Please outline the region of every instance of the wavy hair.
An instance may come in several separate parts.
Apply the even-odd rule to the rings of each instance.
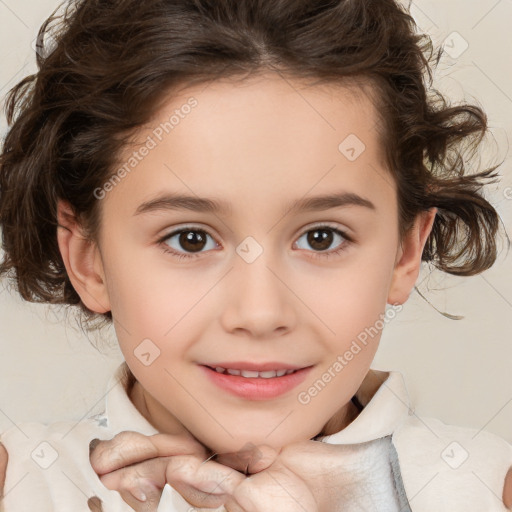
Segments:
[[[483,272],[495,263],[499,215],[480,192],[485,182],[497,179],[496,166],[475,174],[464,157],[466,149],[475,152],[487,131],[487,116],[479,106],[464,104],[453,106],[432,86],[432,67],[438,64],[443,49],[435,53],[430,36],[416,32],[416,24],[407,9],[393,0],[78,0],[61,5],[43,24],[39,32],[38,71],[20,81],[8,94],[5,107],[9,128],[0,153],[0,221],[5,258],[0,265],[0,276],[10,276],[22,298],[28,301],[78,306],[92,331],[96,319],[112,323],[111,311],[100,315],[86,308],[69,280],[57,242],[57,203],[60,198],[69,202],[91,241],[96,241],[101,220],[100,203],[93,193],[112,173],[119,154],[135,130],[146,122],[174,87],[273,70],[290,77],[310,79],[319,83],[370,84],[372,100],[379,114],[387,166],[397,185],[400,237],[407,232],[419,212],[437,206],[438,211],[421,259],[444,272],[464,277]]]

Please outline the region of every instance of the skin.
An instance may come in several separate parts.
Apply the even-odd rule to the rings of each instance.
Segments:
[[[328,385],[305,406],[296,397],[318,380],[349,347],[361,332],[377,323],[387,304],[405,303],[418,277],[422,251],[437,209],[421,213],[403,243],[399,243],[396,186],[385,167],[374,106],[366,95],[343,87],[309,86],[271,74],[237,83],[227,80],[181,90],[171,96],[136,137],[141,143],[193,95],[199,104],[102,200],[102,231],[96,244],[87,243],[64,202],[59,202],[59,244],[70,280],[88,308],[99,313],[111,310],[120,348],[137,381],[131,398],[139,411],[163,434],[189,434],[217,453],[235,452],[248,442],[276,449],[345,427],[355,416],[351,400],[368,372],[380,340],[380,331]],[[314,365],[306,381],[293,391],[274,399],[261,401],[237,398],[210,384],[197,362],[236,361],[282,361],[303,367]],[[133,215],[139,205],[165,191],[222,199],[230,204],[231,214],[169,210]],[[283,208],[289,201],[343,190],[355,193],[373,202],[376,210],[353,205],[317,212],[287,213]],[[162,250],[166,247],[187,255],[176,236],[159,245],[158,239],[190,225],[209,234],[197,258],[181,259]],[[351,243],[331,230],[332,242],[323,252],[308,242],[307,233],[326,224],[353,237]],[[355,134],[367,147],[352,163],[337,148],[349,134]],[[248,235],[254,238],[264,251],[253,263],[246,263],[235,250]],[[146,367],[133,352],[145,338],[159,348],[161,355]],[[130,146],[120,160],[126,161],[135,149]],[[332,253],[345,243],[345,251]]]
[[[99,442],[91,453],[91,464],[106,487],[119,492],[126,503],[137,512],[157,511],[160,502],[162,489],[167,482],[184,497],[188,503],[202,510],[224,506],[225,512],[265,512],[269,510],[296,511],[298,502],[307,512],[331,512],[346,510],[346,505],[355,499],[354,490],[368,485],[366,475],[357,471],[348,471],[347,467],[357,454],[357,447],[325,443],[308,440],[287,445],[278,452],[267,446],[261,445],[251,450],[218,456],[215,461],[205,456],[202,445],[194,447],[190,440],[166,434],[148,436],[135,432],[126,431],[120,433],[111,440]],[[146,500],[142,500],[140,492],[145,494]]]

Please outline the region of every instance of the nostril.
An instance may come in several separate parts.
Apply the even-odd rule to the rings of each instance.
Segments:
[[[96,496],[92,496],[94,497],[89,498],[87,503],[90,511],[95,512],[103,512],[102,502],[101,499]]]

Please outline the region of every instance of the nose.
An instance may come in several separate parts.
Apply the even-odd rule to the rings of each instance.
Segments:
[[[270,252],[264,251],[254,261],[246,260],[242,257],[235,258],[234,266],[229,274],[229,281],[226,288],[225,303],[221,320],[223,326],[226,331],[231,333],[259,339],[268,339],[288,333],[294,329],[297,321],[297,313],[296,308],[299,301],[294,295],[289,273],[283,271],[282,265],[278,265],[275,258],[270,258]]]

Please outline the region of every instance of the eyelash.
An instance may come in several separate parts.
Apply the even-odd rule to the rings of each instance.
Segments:
[[[185,232],[199,232],[204,233],[213,239],[214,237],[206,230],[194,227],[183,227],[166,235],[157,241],[157,244],[162,246],[163,253],[169,253],[180,260],[185,259],[193,259],[201,256],[202,252],[196,253],[180,253],[170,248],[165,242],[176,235]],[[329,230],[341,236],[344,240],[339,248],[328,252],[326,251],[313,251],[313,258],[321,258],[325,259],[339,255],[346,250],[348,245],[352,243],[353,239],[344,232],[328,225],[317,225],[303,232],[299,237],[299,238],[308,233],[315,230]]]

